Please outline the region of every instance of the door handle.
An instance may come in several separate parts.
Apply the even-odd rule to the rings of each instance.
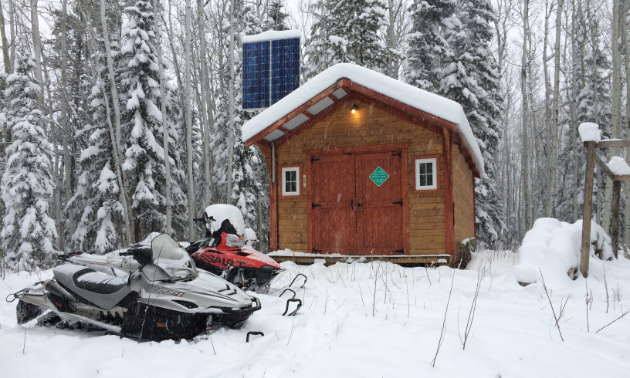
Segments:
[[[352,199],[351,202],[351,209],[354,210],[354,203]]]
[[[397,204],[401,206],[401,208],[403,204],[402,202],[402,198],[401,200],[394,202],[393,203],[393,204]]]

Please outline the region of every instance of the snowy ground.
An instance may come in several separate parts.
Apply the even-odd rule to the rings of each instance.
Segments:
[[[186,342],[139,343],[114,336],[50,328],[16,326],[15,303],[0,303],[0,372],[2,377],[199,377],[478,377],[628,377],[630,369],[630,314],[601,331],[596,331],[619,316],[624,309],[630,309],[630,259],[605,263],[608,303],[604,283],[589,279],[589,306],[587,327],[586,284],[583,278],[548,287],[557,312],[562,298],[569,298],[560,326],[565,342],[561,340],[541,283],[520,287],[511,271],[516,258],[511,252],[488,252],[476,253],[468,270],[406,268],[384,263],[365,263],[301,266],[283,262],[287,272],[271,291],[286,285],[299,271],[309,277],[305,288],[297,292],[305,304],[296,317],[283,317],[285,299],[272,295],[259,295],[264,308],[253,315],[242,330],[221,330],[200,343]],[[466,349],[462,350],[458,329],[463,334],[479,274],[482,278],[476,314]],[[0,282],[0,298],[41,278],[34,275],[15,274]],[[431,364],[439,339],[452,281],[453,285],[446,321],[445,336],[434,368]],[[245,334],[251,330],[264,332],[266,337],[255,337],[245,344]]]

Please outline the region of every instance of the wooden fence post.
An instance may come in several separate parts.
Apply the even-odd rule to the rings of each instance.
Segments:
[[[612,215],[611,232],[612,242],[611,244],[615,258],[618,258],[619,230],[620,222],[619,216],[620,218],[621,196],[621,181],[613,181],[612,208]]]
[[[594,159],[595,149],[595,141],[584,142],[587,149],[586,169],[585,171],[584,194],[583,219],[581,251],[581,263],[580,270],[583,277],[587,278],[589,274],[590,243],[591,229],[592,202],[593,184]]]

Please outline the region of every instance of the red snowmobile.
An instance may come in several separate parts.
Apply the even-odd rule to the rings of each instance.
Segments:
[[[202,269],[224,278],[228,281],[246,290],[253,290],[259,292],[267,292],[271,281],[283,270],[272,258],[258,251],[251,246],[246,244],[256,240],[255,234],[251,229],[245,228],[243,218],[239,209],[231,205],[216,204],[206,208],[202,217],[194,219],[204,224],[206,231],[204,238],[189,245],[186,249],[195,262],[197,268]]]

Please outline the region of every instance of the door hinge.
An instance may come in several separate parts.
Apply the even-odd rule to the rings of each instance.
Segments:
[[[312,251],[314,253],[319,253],[323,251],[321,250],[320,250],[313,248]]]
[[[401,200],[394,202],[393,203],[393,204],[397,204],[401,206],[402,208],[403,204],[402,198]]]
[[[402,157],[402,153],[401,151],[399,152],[391,155],[394,156]]]
[[[403,249],[395,250],[394,252],[402,254],[404,254],[404,247]]]
[[[312,203],[312,208],[314,209],[316,207],[320,207],[321,205],[322,204],[318,204]]]
[[[321,160],[312,156],[311,157],[311,163],[316,162],[314,161],[318,161]]]

